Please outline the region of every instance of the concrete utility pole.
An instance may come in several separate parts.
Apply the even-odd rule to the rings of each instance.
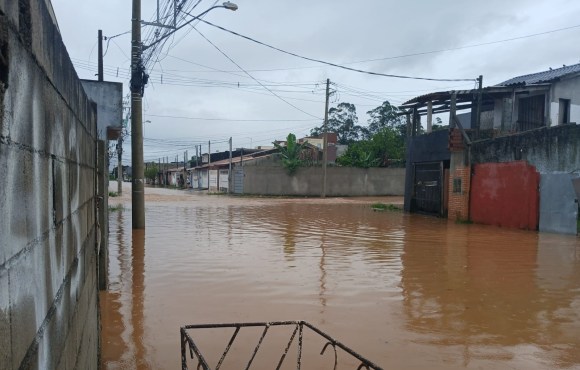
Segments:
[[[98,82],[102,82],[104,78],[103,73],[103,39],[102,30],[98,30]]]
[[[131,128],[132,162],[133,179],[132,194],[132,225],[133,229],[145,229],[144,185],[143,140],[142,100],[144,89],[148,79],[142,59],[142,52],[158,44],[172,35],[177,31],[190,24],[212,10],[218,8],[223,8],[234,11],[238,9],[237,5],[228,1],[224,2],[223,5],[213,6],[177,27],[177,2],[174,2],[174,13],[173,26],[167,26],[159,23],[145,22],[141,21],[141,0],[132,0],[132,35],[131,58],[131,109],[132,113]],[[162,27],[167,27],[173,30],[159,37],[149,45],[143,46],[141,40],[141,23]]]
[[[327,160],[328,156],[327,151],[328,142],[327,138],[328,116],[329,104],[330,88],[329,90],[330,81],[331,80],[327,79],[326,88],[326,94],[325,113],[323,127],[323,184],[321,197],[324,198],[326,197],[327,177]]]
[[[209,171],[209,167],[211,164],[211,141],[208,141],[208,169]]]
[[[131,62],[131,136],[132,170],[132,229],[145,229],[144,185],[143,148],[142,98],[144,87],[143,81],[144,73],[144,69],[142,63],[141,22],[141,0],[133,0],[132,5],[132,39]]]
[[[478,93],[477,108],[476,125],[475,129],[476,133],[476,138],[479,139],[480,124],[481,120],[482,100],[482,88],[483,76],[481,75],[477,78],[478,84]]]
[[[232,183],[231,178],[232,180],[232,137],[230,137],[229,140],[229,162],[228,181],[228,194],[231,193],[231,189]]]
[[[118,162],[117,171],[117,191],[118,195],[122,195],[122,179],[123,175],[122,156],[123,148],[122,150],[123,139],[123,135],[121,131],[121,134],[118,139],[117,144],[116,151],[117,149],[117,158]]]

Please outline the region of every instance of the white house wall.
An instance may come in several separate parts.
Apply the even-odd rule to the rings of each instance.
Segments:
[[[229,170],[227,169],[222,169],[220,170],[219,171],[219,189],[227,191],[229,187]]]
[[[217,190],[218,186],[218,170],[209,170],[209,187],[207,187],[211,190]]]
[[[550,118],[551,122],[550,126],[554,126],[558,124],[559,114],[559,99],[570,99],[570,122],[580,123],[580,76],[577,76],[559,81],[553,84],[551,93],[550,114]]]

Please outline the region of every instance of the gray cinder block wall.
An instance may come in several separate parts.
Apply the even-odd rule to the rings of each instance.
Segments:
[[[271,164],[265,161],[260,164],[249,162],[243,167],[244,175],[243,194],[276,195],[303,196],[318,196],[322,193],[323,175],[322,167],[301,167],[293,176],[289,176],[284,168],[275,160]],[[400,196],[404,194],[405,168],[374,168],[328,167],[327,172],[327,196],[378,196],[391,195]]]
[[[86,97],[61,38],[48,0],[0,0],[0,324],[0,369],[93,369],[97,368],[98,347],[96,235],[97,231],[95,212],[96,108]]]

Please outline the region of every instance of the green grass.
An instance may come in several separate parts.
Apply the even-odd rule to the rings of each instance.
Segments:
[[[108,193],[109,197],[116,197],[120,195],[118,193],[113,191],[109,191]]]
[[[124,210],[124,208],[122,204],[118,204],[116,205],[109,205],[108,207],[108,211],[110,212],[114,212]]]
[[[399,211],[403,210],[398,206],[393,204],[375,203],[371,205],[371,208],[374,210],[387,211]]]
[[[465,219],[457,218],[455,222],[457,224],[464,224],[466,225],[473,224],[473,221],[469,220],[470,219]]]

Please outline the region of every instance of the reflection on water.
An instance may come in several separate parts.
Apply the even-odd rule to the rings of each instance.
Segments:
[[[110,221],[110,291],[101,294],[103,358],[104,368],[179,368],[179,326],[192,323],[291,320],[303,319],[314,324],[385,368],[408,369],[557,369],[580,368],[580,243],[579,238],[501,229],[475,225],[456,225],[445,220],[393,212],[373,212],[365,202],[342,200],[296,200],[228,198],[148,188],[146,233],[130,230],[130,210],[112,213]]]

